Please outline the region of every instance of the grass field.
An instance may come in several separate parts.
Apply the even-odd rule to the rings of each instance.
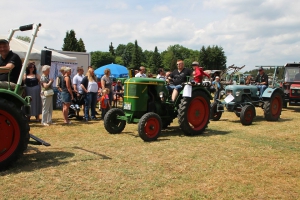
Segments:
[[[281,117],[278,122],[268,122],[264,120],[262,110],[257,107],[257,115],[252,126],[242,126],[234,113],[225,112],[220,121],[210,123],[204,134],[192,137],[183,135],[179,128],[176,119],[168,129],[163,131],[157,142],[145,143],[138,137],[137,126],[133,124],[127,125],[123,133],[115,135],[108,134],[103,127],[103,121],[93,121],[87,124],[79,121],[73,120],[71,125],[62,125],[62,112],[55,110],[53,120],[58,124],[47,127],[44,127],[37,123],[31,123],[31,133],[51,143],[51,147],[39,146],[30,144],[26,153],[13,167],[6,171],[0,173],[0,199],[300,199],[300,107],[290,107],[283,110]]]

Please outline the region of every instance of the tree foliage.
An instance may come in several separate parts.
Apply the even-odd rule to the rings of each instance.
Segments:
[[[74,30],[70,30],[70,33],[68,30],[66,33],[66,37],[64,39],[64,43],[62,49],[64,51],[71,51],[82,52],[86,52],[85,46],[83,41],[80,37],[79,41],[77,40],[75,31]]]
[[[115,62],[115,58],[110,52],[106,52],[96,51],[95,52],[91,52],[91,65],[95,67],[95,69],[96,69],[102,66],[113,63]]]
[[[111,54],[111,55],[115,56],[115,52],[114,47],[111,41],[111,44],[109,46],[109,51]]]
[[[132,61],[130,69],[131,68],[137,69],[141,66],[142,60],[142,50],[138,45],[138,43],[136,39],[135,42],[132,55]]]
[[[224,52],[222,47],[214,46],[211,47],[209,46],[206,48],[203,46],[200,51],[199,60],[200,64],[206,69],[213,70],[222,70],[226,68],[226,63],[227,59]]]
[[[31,39],[30,37],[26,36],[16,36],[17,39],[30,43]]]
[[[159,54],[158,50],[156,45],[155,48],[150,60],[150,65],[151,71],[152,73],[156,73],[159,68],[163,67],[162,59],[160,53]]]

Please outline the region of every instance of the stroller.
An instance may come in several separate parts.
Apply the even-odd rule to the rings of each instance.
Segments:
[[[79,98],[75,92],[73,92],[73,96],[75,97],[72,101],[70,107],[69,106],[68,118],[71,118],[76,117],[77,120],[82,120],[83,118],[83,116],[79,116],[80,108],[84,103],[84,95],[80,95]]]

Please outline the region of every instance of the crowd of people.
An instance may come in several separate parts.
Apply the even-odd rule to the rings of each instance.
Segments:
[[[88,72],[84,75],[83,67],[78,67],[76,75],[72,78],[70,76],[72,68],[63,66],[60,70],[60,74],[55,81],[49,77],[51,67],[47,65],[42,66],[42,75],[37,74],[37,69],[34,62],[30,62],[27,66],[23,79],[23,83],[26,87],[25,88],[26,95],[32,97],[31,106],[31,113],[27,120],[34,116],[36,121],[40,121],[45,127],[53,124],[52,118],[53,106],[53,85],[54,81],[57,88],[60,94],[63,105],[62,111],[64,124],[72,124],[68,117],[68,112],[72,102],[81,102],[83,107],[84,115],[83,119],[87,122],[91,120],[97,120],[96,104],[99,102],[99,110],[101,110],[103,119],[108,110],[112,107],[112,103],[114,99],[123,97],[123,87],[119,80],[114,87],[110,69],[105,70],[99,84],[92,67],[88,67]],[[171,101],[174,101],[183,88],[182,84],[188,80],[187,77],[197,83],[201,83],[204,75],[212,81],[212,85],[215,89],[214,99],[215,101],[219,98],[219,94],[222,88],[219,76],[215,76],[213,81],[209,74],[205,73],[203,69],[196,60],[193,62],[191,68],[185,68],[183,60],[177,60],[177,69],[171,72],[165,72],[163,68],[158,68],[156,78],[167,81],[167,88],[170,92],[171,96]],[[22,62],[19,56],[10,50],[9,43],[6,39],[0,39],[0,87],[14,89],[18,79],[21,70]],[[251,84],[253,81],[256,84],[261,97],[264,91],[268,86],[268,76],[264,73],[264,69],[260,66],[259,73],[254,81],[251,77],[247,77],[246,84]],[[153,78],[153,74],[149,73],[146,76],[146,67],[140,66],[138,70],[135,70],[135,77],[149,78]],[[40,120],[40,114],[42,117]]]

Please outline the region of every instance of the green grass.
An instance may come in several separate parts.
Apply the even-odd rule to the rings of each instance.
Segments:
[[[136,124],[127,124],[125,130],[120,134],[112,135],[106,132],[103,125],[103,121],[93,122],[87,124],[73,120],[73,124],[69,126],[64,126],[61,111],[54,111],[54,120],[57,124],[47,128],[35,123],[31,123],[31,133],[51,143],[51,147],[29,145],[28,150],[22,158],[10,169],[0,173],[0,199],[300,199],[300,119],[299,108],[291,107],[284,110],[278,122],[268,122],[263,119],[261,109],[257,107],[257,116],[252,126],[242,126],[234,113],[225,112],[220,121],[210,123],[204,134],[192,137],[186,136],[180,131],[176,119],[167,130],[163,131],[158,141],[149,143],[143,142],[138,136]]]

